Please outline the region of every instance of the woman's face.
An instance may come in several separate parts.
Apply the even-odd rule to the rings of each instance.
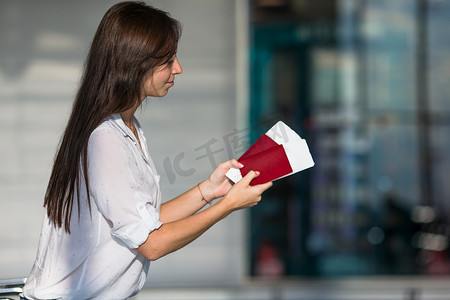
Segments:
[[[148,76],[144,81],[143,89],[144,97],[150,96],[151,97],[161,97],[165,96],[168,92],[169,88],[174,85],[174,79],[176,74],[182,73],[182,69],[180,64],[176,56],[175,56],[165,64],[157,68],[154,72],[152,76]]]

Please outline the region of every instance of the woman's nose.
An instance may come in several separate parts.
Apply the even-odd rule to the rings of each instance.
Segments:
[[[178,60],[178,58],[175,58],[175,60],[173,66],[173,74],[181,74],[182,72],[182,68]]]

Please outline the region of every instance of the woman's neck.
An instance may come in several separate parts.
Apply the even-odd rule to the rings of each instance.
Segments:
[[[134,126],[134,115],[138,107],[138,105],[135,105],[135,106],[125,111],[119,113],[122,119],[126,126],[128,126],[131,130]]]
[[[142,150],[142,146],[139,135],[135,126],[134,125],[134,114],[136,110],[137,109],[130,109],[126,111],[120,113],[120,115],[124,123],[132,132],[138,141],[141,148]]]
[[[134,121],[133,123],[134,118],[134,114],[129,115],[124,113],[120,113],[122,119],[125,124],[125,125],[131,129],[134,127]]]

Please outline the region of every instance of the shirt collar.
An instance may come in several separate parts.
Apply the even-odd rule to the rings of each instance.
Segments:
[[[125,125],[119,113],[115,113],[117,114],[112,114],[105,119],[106,120],[111,120],[121,131],[125,137],[128,137],[135,141],[135,139],[134,135],[129,127]],[[137,129],[140,130],[140,128]],[[135,126],[138,127],[140,126]]]
[[[133,119],[136,129],[140,135],[141,136],[141,140],[142,146],[139,145],[139,143],[134,134],[129,127],[125,125],[122,118],[119,113],[115,113],[117,114],[112,114],[106,118],[105,117],[105,121],[112,121],[113,124],[123,133],[124,137],[127,137],[132,140],[134,144],[138,147],[141,152],[142,156],[147,163],[149,163],[147,151],[148,151],[146,147],[147,147],[145,138],[142,131],[140,124],[136,118]]]

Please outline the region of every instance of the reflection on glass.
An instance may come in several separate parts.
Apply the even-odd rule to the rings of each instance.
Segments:
[[[449,243],[450,229],[448,214],[450,193],[448,172],[450,161],[449,149],[450,91],[449,79],[450,45],[446,29],[450,24],[450,5],[447,1],[373,0],[363,1],[341,0],[335,6],[340,12],[317,21],[312,17],[286,15],[284,22],[274,17],[263,22],[259,13],[253,24],[251,80],[252,124],[261,124],[263,120],[281,118],[308,139],[316,165],[312,169],[277,183],[265,198],[265,204],[252,210],[251,252],[253,259],[253,275],[260,277],[261,253],[270,253],[270,260],[284,267],[277,269],[286,276],[310,275],[314,276],[388,274],[411,274],[450,275]]]

